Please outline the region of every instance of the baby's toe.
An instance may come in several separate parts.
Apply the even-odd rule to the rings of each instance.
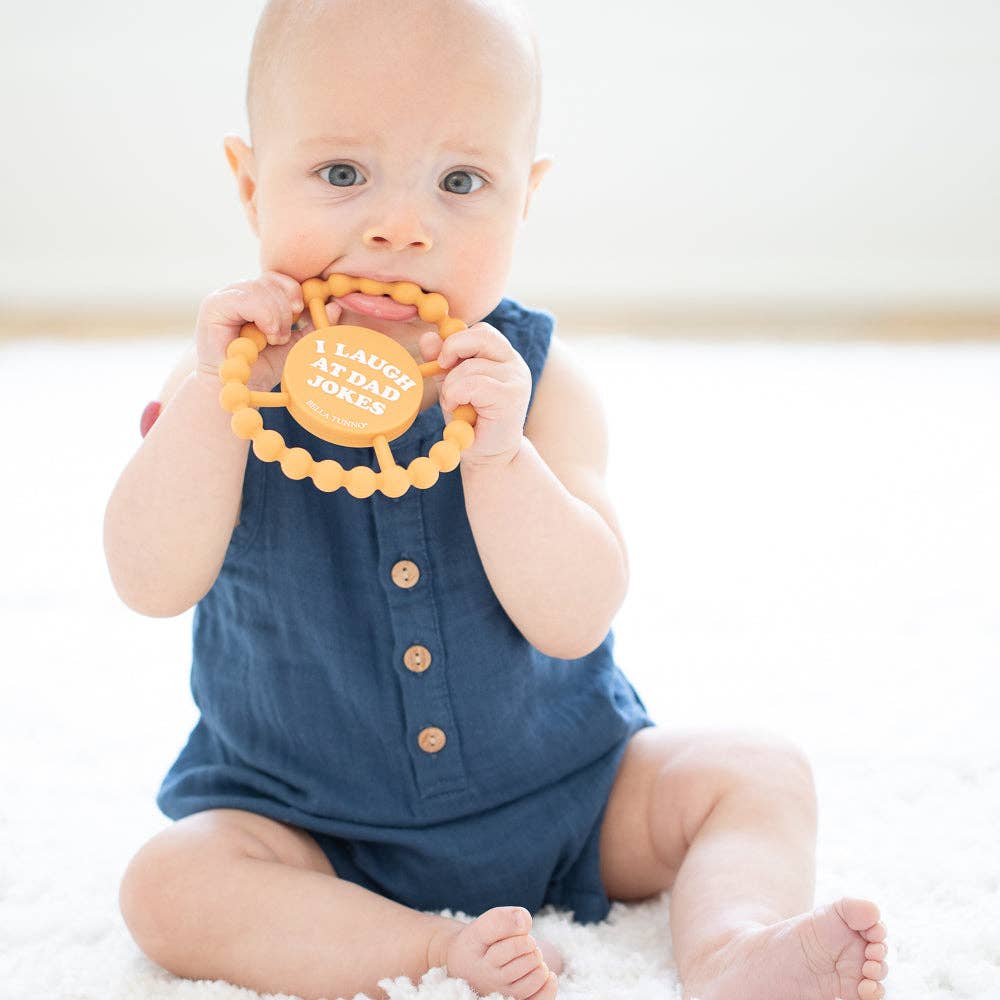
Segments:
[[[496,942],[508,937],[525,934],[531,927],[531,916],[525,908],[517,906],[501,906],[485,911],[467,928],[485,951]]]
[[[884,942],[866,944],[865,953],[865,958],[871,960],[883,962],[887,956],[887,947]]]
[[[558,980],[555,973],[550,972],[548,978],[539,991],[531,996],[528,1000],[554,1000],[558,991]]]
[[[873,926],[859,931],[868,943],[879,943],[883,942],[887,935],[886,927],[881,922],[877,922]]]
[[[863,932],[872,928],[879,921],[880,913],[876,904],[868,900],[855,898],[844,898],[839,902],[838,909],[843,920],[852,930]]]
[[[862,980],[858,988],[858,993],[860,1000],[881,1000],[885,995],[885,991],[881,984],[868,980]]]
[[[505,966],[513,960],[536,951],[538,947],[537,943],[531,935],[516,935],[496,942],[489,947],[486,952],[486,959],[493,965],[498,968]]]
[[[532,952],[519,957],[504,965],[500,971],[506,982],[515,983],[537,969],[544,968],[548,971],[541,954],[540,950],[536,949]]]
[[[872,980],[881,980],[885,978],[888,973],[888,967],[882,962],[869,960],[864,963],[862,967],[862,976],[867,979]]]
[[[527,1000],[540,990],[546,983],[550,974],[548,967],[543,962],[526,975],[515,981],[508,987],[510,994],[518,1000]]]

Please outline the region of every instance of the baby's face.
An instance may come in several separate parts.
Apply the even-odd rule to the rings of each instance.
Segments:
[[[446,296],[450,313],[471,325],[487,315],[502,298],[521,221],[525,218],[531,193],[551,161],[532,161],[531,94],[504,55],[485,42],[450,46],[434,26],[393,30],[390,23],[343,24],[315,34],[272,76],[274,91],[263,94],[253,151],[232,136],[225,143],[252,226],[259,238],[261,270],[278,270],[300,281],[337,272],[385,280],[406,280]],[[340,322],[382,330],[413,349],[421,332],[437,327],[418,318],[400,323],[344,310]]]

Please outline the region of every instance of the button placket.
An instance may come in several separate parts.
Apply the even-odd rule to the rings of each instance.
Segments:
[[[399,673],[406,729],[399,737],[405,740],[421,797],[463,790],[467,784],[447,680],[447,657],[440,631],[432,581],[422,505],[425,491],[411,489],[400,498],[387,498],[377,493],[371,497],[380,549],[379,570],[388,601],[396,669]],[[396,460],[402,465],[407,460],[393,448]]]

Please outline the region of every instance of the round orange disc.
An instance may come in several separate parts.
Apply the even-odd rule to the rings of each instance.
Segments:
[[[423,379],[417,363],[405,348],[388,336],[367,328],[345,325],[322,328],[303,336],[286,356],[281,386],[288,397],[288,410],[300,425],[321,439],[347,447],[371,447],[376,437],[383,434],[389,442],[404,433],[418,416],[423,393]]]

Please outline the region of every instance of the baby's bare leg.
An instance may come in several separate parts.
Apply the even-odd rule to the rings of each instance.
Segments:
[[[647,728],[633,737],[615,782],[601,834],[601,873],[611,898],[636,899],[670,888],[670,916],[674,953],[686,1000],[768,1000],[777,996],[808,1000],[877,1000],[886,994],[880,982],[887,975],[885,933],[876,904],[866,900],[847,897],[813,908],[817,808],[811,768],[799,748],[771,736],[722,731],[661,731]]]
[[[428,969],[428,941],[447,919],[414,911],[337,877],[317,843],[302,831],[255,814],[232,808],[200,812],[178,821],[148,842],[131,861],[121,885],[120,900],[123,917],[138,945],[154,961],[178,976],[194,979],[220,979],[264,993],[288,993],[307,998],[378,994],[377,980],[387,975],[419,976]]]
[[[120,900],[124,920],[140,948],[154,961],[178,976],[194,979],[219,979],[263,993],[285,993],[307,998],[353,996],[359,992],[379,996],[378,979],[405,975],[417,981],[432,966],[461,963],[466,952],[479,950],[479,962],[490,946],[519,974],[515,995],[546,1000],[555,995],[555,983],[523,957],[536,945],[526,932],[531,922],[527,912],[515,907],[494,908],[469,925],[431,914],[420,913],[338,877],[312,836],[296,828],[243,810],[217,809],[192,815],[173,824],[149,841],[130,862],[122,882]],[[465,962],[470,978],[491,982],[492,967]],[[527,928],[516,927],[517,913],[527,916]]]

